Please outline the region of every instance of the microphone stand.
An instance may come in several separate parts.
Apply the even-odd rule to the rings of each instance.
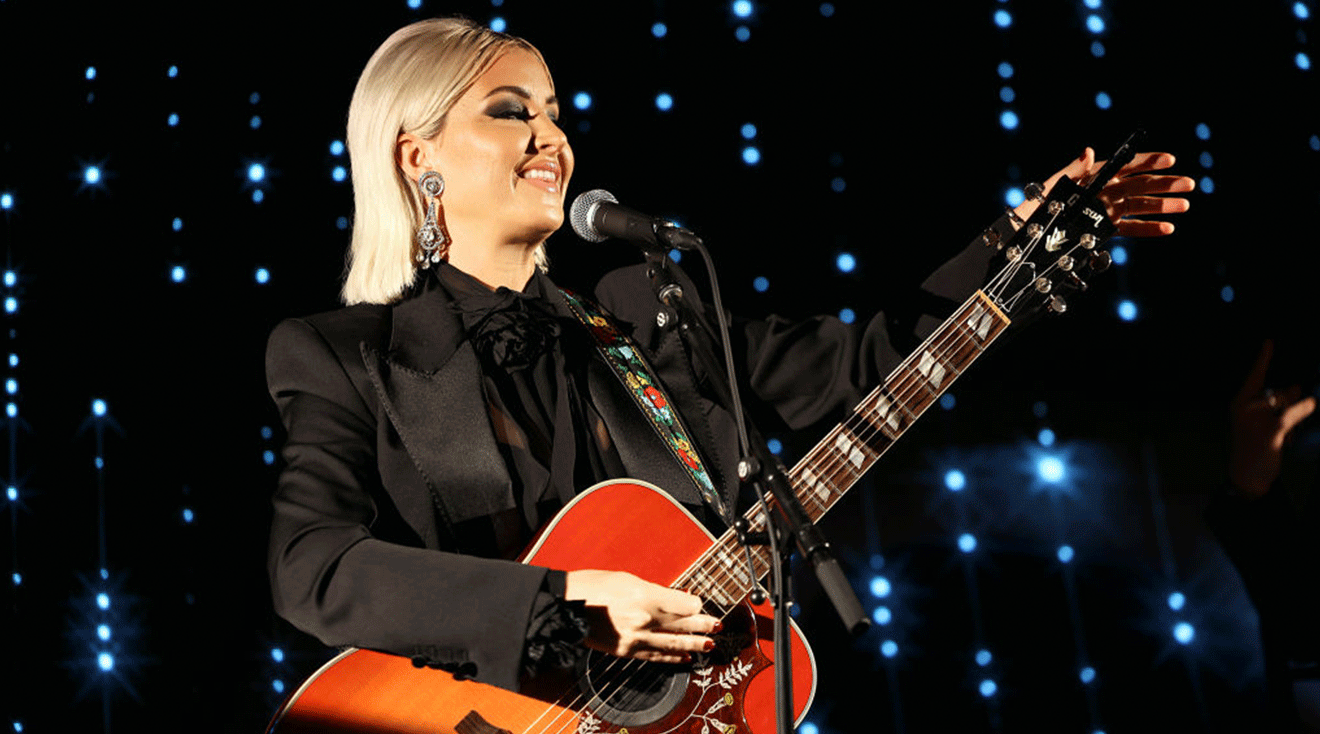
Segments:
[[[789,625],[791,601],[790,576],[785,572],[794,544],[808,561],[847,629],[857,635],[869,628],[869,621],[827,542],[807,514],[787,479],[787,472],[742,412],[726,333],[722,341],[725,359],[716,359],[710,326],[684,298],[682,286],[669,268],[665,247],[646,247],[646,256],[653,289],[658,299],[676,314],[679,332],[694,358],[714,378],[709,382],[718,399],[732,411],[739,430],[742,455],[737,468],[740,481],[754,486],[767,520],[765,533],[750,533],[747,522],[741,517],[732,523],[743,545],[769,545],[771,549],[771,600],[774,611],[774,640],[777,730],[781,734],[790,734],[795,720],[792,693],[791,640]],[[720,328],[727,332],[711,258],[699,239],[683,228],[662,225],[655,228],[657,243],[701,251],[709,269]],[[763,598],[755,572],[749,564],[749,574],[753,583],[752,599]],[[772,506],[766,506],[767,495],[772,499]]]

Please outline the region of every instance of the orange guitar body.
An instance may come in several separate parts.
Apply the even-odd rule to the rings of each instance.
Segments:
[[[458,734],[544,733],[565,734],[662,734],[772,734],[775,730],[771,608],[744,602],[730,612],[714,652],[688,666],[667,666],[615,659],[592,652],[590,668],[549,683],[538,680],[535,692],[515,693],[474,681],[457,681],[447,672],[414,667],[407,658],[364,650],[350,650],[333,659],[293,693],[273,718],[270,733],[332,732]],[[525,563],[565,570],[594,569],[623,570],[661,585],[673,585],[716,541],[701,524],[667,494],[645,483],[623,481],[602,483],[579,495],[546,527],[524,558]],[[798,629],[793,625],[792,655],[796,718],[800,721],[810,704],[815,688],[814,659]],[[630,681],[621,689],[614,688],[621,678]]]

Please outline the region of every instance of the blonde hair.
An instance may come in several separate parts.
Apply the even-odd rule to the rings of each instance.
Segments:
[[[347,141],[351,164],[355,209],[347,273],[341,297],[347,304],[368,303],[387,304],[400,298],[416,279],[414,233],[421,223],[421,203],[415,182],[408,180],[395,162],[398,135],[408,132],[429,140],[439,134],[453,105],[502,54],[514,48],[525,49],[543,60],[540,53],[525,40],[495,31],[463,18],[441,18],[417,22],[397,30],[375,51],[359,78],[349,107]],[[538,265],[545,269],[544,245],[536,253]]]

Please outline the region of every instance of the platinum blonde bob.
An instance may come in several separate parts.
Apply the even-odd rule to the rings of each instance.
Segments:
[[[414,235],[422,220],[422,205],[416,183],[406,178],[395,161],[398,136],[406,132],[430,140],[442,131],[448,112],[469,87],[504,53],[515,48],[527,50],[545,62],[539,51],[524,40],[460,18],[439,18],[413,23],[394,32],[371,56],[356,85],[349,110],[347,132],[354,196],[354,215],[347,273],[341,297],[347,305],[362,303],[388,304],[397,300],[412,286],[417,276]],[[535,253],[539,267],[546,268],[544,245]]]

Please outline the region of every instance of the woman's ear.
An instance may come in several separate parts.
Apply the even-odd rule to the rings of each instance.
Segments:
[[[396,163],[407,178],[415,183],[425,171],[429,170],[427,150],[427,141],[412,133],[400,133],[397,139],[395,154]]]

